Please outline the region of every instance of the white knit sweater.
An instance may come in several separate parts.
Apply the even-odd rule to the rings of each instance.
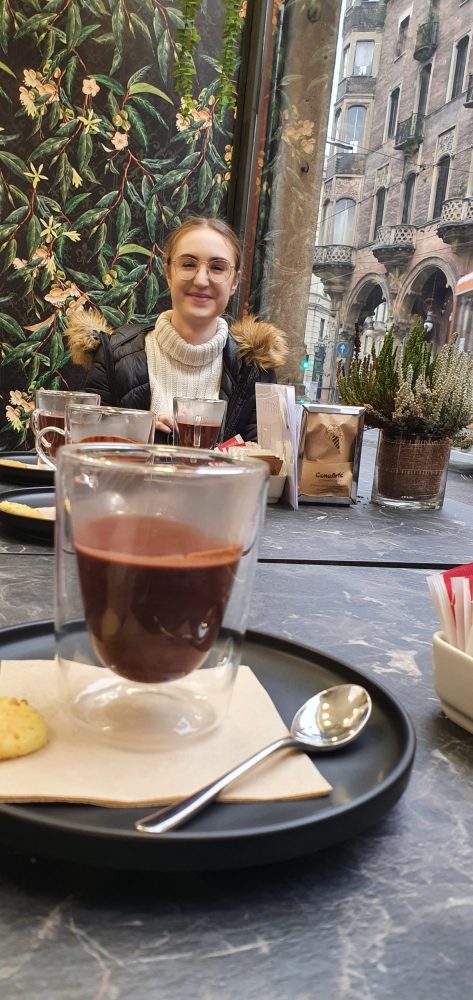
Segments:
[[[167,311],[158,316],[154,329],[145,336],[145,346],[151,389],[151,409],[155,414],[172,412],[173,397],[178,396],[190,398],[218,398],[222,374],[223,362],[222,354],[228,337],[228,324],[220,317],[217,322],[217,332],[211,340],[201,345],[187,344],[170,323],[171,311]]]

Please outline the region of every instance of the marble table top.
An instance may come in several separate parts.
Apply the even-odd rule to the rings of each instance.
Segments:
[[[471,995],[471,917],[473,893],[473,738],[443,717],[432,683],[431,638],[436,625],[423,570],[364,566],[292,565],[271,563],[258,565],[250,627],[309,644],[349,662],[387,686],[409,710],[417,730],[418,748],[411,780],[402,798],[383,819],[364,834],[307,858],[267,868],[191,876],[126,874],[85,869],[0,850],[0,994],[3,1000],[34,996],[36,1000],[147,1000],[154,997],[207,1000],[310,1000],[320,994],[332,1000],[433,1000]],[[0,554],[0,625],[52,617],[53,555],[38,554],[14,559]]]

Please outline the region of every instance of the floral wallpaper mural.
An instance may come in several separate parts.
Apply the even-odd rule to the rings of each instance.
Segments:
[[[36,388],[66,388],[74,382],[63,335],[69,313],[92,306],[98,306],[112,326],[156,315],[166,294],[161,255],[164,237],[187,213],[224,213],[232,154],[232,129],[239,39],[245,11],[241,0],[64,0],[0,0],[0,450],[28,445],[27,431]]]

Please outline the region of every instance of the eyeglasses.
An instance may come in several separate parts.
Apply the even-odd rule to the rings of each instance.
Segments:
[[[176,275],[183,280],[193,280],[198,273],[203,264],[206,269],[208,278],[213,282],[221,283],[229,280],[236,268],[230,264],[227,260],[217,258],[209,261],[201,260],[191,257],[182,256],[170,262],[175,266]]]

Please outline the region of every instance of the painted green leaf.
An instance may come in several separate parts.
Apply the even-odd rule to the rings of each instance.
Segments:
[[[78,60],[76,56],[73,56],[69,61],[67,67],[63,83],[64,89],[70,100],[71,97],[71,91],[76,71],[78,64]]]
[[[145,313],[151,313],[157,301],[159,294],[159,285],[155,276],[152,272],[146,281],[145,294]]]
[[[146,210],[146,225],[150,241],[154,244],[156,235],[157,215],[154,197],[149,203]]]
[[[153,29],[156,41],[158,43],[162,35],[165,30],[165,24],[163,19],[159,14],[158,10],[155,10],[153,20]]]
[[[66,202],[64,210],[67,215],[73,212],[75,208],[85,200],[90,197],[90,192],[82,192],[74,195]]]
[[[111,325],[114,329],[123,324],[124,320],[124,316],[119,310],[111,308],[108,306],[101,303],[100,308],[105,318]]]
[[[11,76],[16,79],[16,75],[7,65],[2,62],[0,62],[0,69]]]
[[[22,159],[15,154],[1,150],[0,151],[0,163],[2,163],[14,174],[24,179],[24,174],[28,168]]]
[[[175,205],[176,215],[180,215],[184,208],[187,204],[189,196],[189,184],[184,184],[181,188]]]
[[[99,83],[104,85],[110,89],[117,94],[122,95],[125,93],[125,89],[120,82],[110,76],[106,74],[98,74],[94,73],[93,75],[95,80]]]
[[[107,227],[106,223],[102,223],[98,228],[95,237],[93,248],[93,253],[98,254],[104,245],[106,241],[107,235]]]
[[[60,125],[56,131],[56,137],[63,136],[69,136],[73,134],[77,129],[79,124],[76,119],[72,119]]]
[[[203,204],[209,192],[212,185],[212,172],[207,161],[204,161],[199,171],[198,188],[198,201],[200,206]]]
[[[45,15],[44,13],[40,13],[34,15],[22,24],[16,32],[15,36],[17,39],[24,36],[40,30],[45,30],[54,19],[54,14]]]
[[[130,228],[131,222],[131,211],[128,203],[124,200],[122,200],[119,206],[116,217],[117,245],[119,245],[125,237]]]
[[[79,286],[80,286],[81,290],[90,290],[103,291],[105,286],[93,275],[79,271],[74,270],[68,267],[67,269],[68,273]]]
[[[170,97],[161,90],[152,84],[148,83],[135,83],[130,87],[129,92],[130,95],[147,93],[156,95],[168,103],[172,105],[172,101]]]
[[[135,244],[125,244],[119,248],[117,256],[121,257],[126,254],[131,253],[140,254],[146,256],[151,256],[152,254],[150,250],[142,246]]]
[[[170,7],[166,7],[166,13],[170,21],[177,27],[182,29],[184,26],[184,21],[181,13],[178,9]]]
[[[161,37],[157,47],[157,56],[159,69],[164,83],[167,83],[169,72],[171,49],[168,33],[165,31]]]
[[[31,152],[30,157],[33,162],[52,156],[60,151],[64,147],[65,143],[64,138],[49,138],[40,144],[36,149]]]
[[[43,217],[49,214],[53,213],[57,213],[61,214],[62,209],[58,202],[46,196],[42,195],[38,195],[37,199],[37,203],[40,213]]]
[[[132,134],[136,134],[143,148],[147,151],[148,147],[148,136],[146,128],[138,112],[128,104],[127,108],[129,120],[132,125]]]
[[[112,28],[115,48],[110,74],[112,74],[118,69],[122,62],[123,46],[123,37],[125,22],[125,15],[122,0],[117,0],[114,7],[112,17]]]
[[[92,209],[94,210],[89,210],[82,214],[79,218],[74,221],[74,229],[84,229],[92,225],[102,219],[103,215],[103,209]]]
[[[12,349],[0,362],[0,367],[22,360],[31,355],[32,355],[35,349],[35,344],[28,341],[29,342],[24,342]]]
[[[29,210],[27,206],[22,206],[9,214],[3,221],[3,225],[10,225],[20,223],[25,217],[28,213]]]
[[[28,224],[27,231],[27,255],[28,259],[31,259],[33,251],[40,245],[41,239],[41,226],[37,216],[33,215]]]
[[[94,33],[100,26],[100,24],[93,24],[82,28],[80,32],[76,45],[78,49],[88,37],[94,34]]]
[[[126,191],[130,198],[132,202],[136,204],[139,208],[144,209],[145,205],[133,183],[127,180],[126,187]]]
[[[1,0],[0,5],[0,47],[4,53],[8,53],[8,37],[11,24],[11,17],[10,8],[8,0]]]
[[[136,83],[142,81],[149,71],[150,71],[151,67],[150,65],[146,65],[141,67],[130,76],[127,83],[127,91],[130,92],[130,88]]]
[[[0,329],[4,330],[10,337],[16,340],[25,341],[25,334],[22,328],[16,320],[11,316],[4,313],[0,313]]]
[[[50,350],[49,355],[51,372],[55,372],[58,366],[58,362],[64,353],[64,345],[62,337],[59,331],[56,329],[52,335],[50,342]]]
[[[8,270],[17,256],[17,243],[16,239],[11,239],[7,244],[3,258],[2,272]]]
[[[83,173],[87,168],[93,152],[93,146],[90,134],[83,130],[82,129],[77,147],[78,168],[79,173]]]
[[[148,101],[140,96],[132,95],[131,99],[136,106],[145,111],[158,121],[162,127],[168,130],[168,125],[164,119],[153,105]]]
[[[128,281],[137,282],[143,277],[147,270],[148,266],[147,264],[142,264],[144,265],[139,265],[131,269],[125,276]]]
[[[125,301],[134,285],[134,283],[129,284],[122,281],[120,284],[108,289],[106,293],[100,298],[100,305],[105,304],[107,305],[121,303]]]
[[[119,196],[118,192],[114,190],[115,191],[110,191],[103,195],[101,199],[97,203],[95,208],[100,209],[108,208],[116,202]]]
[[[138,33],[142,35],[152,48],[153,42],[149,29],[144,21],[134,13],[130,13],[130,19],[132,24]]]
[[[109,11],[101,1],[102,0],[87,0],[87,4],[93,12],[102,17],[106,17],[109,15]]]

